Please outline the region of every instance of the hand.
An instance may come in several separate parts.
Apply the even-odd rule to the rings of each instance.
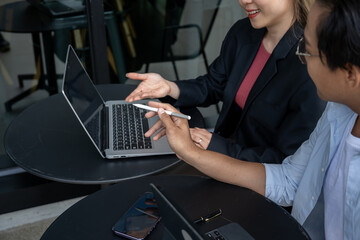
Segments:
[[[131,102],[147,98],[159,98],[164,97],[168,95],[176,99],[179,97],[180,91],[176,84],[165,79],[158,74],[154,73],[141,74],[135,73],[127,73],[126,76],[131,79],[138,80],[142,81],[137,87],[130,95],[126,97],[125,101]]]
[[[163,122],[160,120],[159,120],[152,126],[151,127],[145,134],[146,137],[149,137],[155,134],[156,132],[156,134],[153,138],[153,140],[157,141],[158,140],[162,137],[166,135],[166,131],[164,127]],[[170,111],[179,113],[179,111],[175,108],[169,104],[162,103],[150,101],[148,103],[149,107],[150,106],[158,108],[162,108]],[[149,111],[151,112],[147,112],[145,115],[146,118],[151,118],[159,114],[157,112]],[[181,118],[173,117],[172,118],[173,122],[177,123],[180,119]]]
[[[166,135],[170,146],[179,158],[183,159],[185,154],[189,154],[191,150],[199,149],[195,145],[191,138],[190,133],[188,122],[186,119],[179,118],[172,116],[167,115],[163,109],[179,113],[177,109],[168,104],[156,102],[149,101],[149,106],[159,108],[159,112],[158,113],[160,120],[151,127],[144,135],[148,137],[156,133],[156,134],[152,139],[156,140],[160,139],[162,136]],[[148,118],[153,116],[157,114],[154,112],[148,112],[145,116]]]
[[[208,132],[206,129],[198,128],[191,128],[190,131],[191,136],[192,140],[196,143],[197,146],[203,149],[207,149],[211,140],[212,136],[212,133]]]

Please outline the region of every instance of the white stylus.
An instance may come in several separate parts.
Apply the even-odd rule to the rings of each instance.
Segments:
[[[181,118],[184,118],[190,120],[191,118],[191,116],[186,115],[165,110],[165,112],[166,114]],[[146,105],[140,104],[132,104],[135,106],[139,108],[145,109],[151,111],[158,112],[158,108],[150,107]]]

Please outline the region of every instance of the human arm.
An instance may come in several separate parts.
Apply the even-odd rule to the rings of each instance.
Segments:
[[[218,74],[218,78],[208,74],[199,77],[195,79],[191,79],[177,82],[170,81],[165,79],[160,75],[155,73],[147,73],[143,74],[131,72],[126,75],[128,78],[141,81],[137,88],[125,98],[126,101],[131,102],[148,98],[152,99],[157,98],[162,98],[168,96],[178,101],[174,104],[178,106],[208,106],[221,100],[222,95],[222,90],[225,85],[225,75],[221,75],[221,81],[219,73],[213,73]],[[218,58],[210,67],[212,72],[221,70],[221,65]],[[215,66],[217,66],[215,70]]]
[[[161,98],[169,96],[176,100],[175,106],[208,106],[221,100],[222,96],[222,91],[225,86],[226,80],[226,75],[219,72],[224,72],[222,58],[218,57],[210,67],[210,73],[195,79],[191,79],[175,82],[164,79],[161,75],[154,73],[147,73],[143,74],[131,72],[126,75],[130,79],[141,81],[137,88],[125,98],[126,101],[131,102],[147,98]]]
[[[192,141],[187,120],[171,117],[166,114],[163,114],[163,109],[178,112],[177,110],[170,105],[156,102],[149,102],[149,106],[160,108],[159,115],[163,129],[159,132],[162,135],[166,134],[168,142],[175,153],[186,162],[205,174],[220,181],[248,188],[253,190],[263,195],[265,192],[265,170],[263,165],[259,163],[253,163],[241,161],[215,152],[204,150],[196,146],[194,142]],[[152,112],[148,116],[153,114]],[[159,129],[160,125],[157,126]]]
[[[223,42],[219,56],[217,57],[209,67],[208,73],[195,79],[189,79],[175,82],[169,81],[161,77],[160,75],[152,73],[144,74],[130,73],[126,74],[128,78],[142,81],[139,85],[125,100],[129,102],[146,98],[159,98],[169,96],[178,101],[174,105],[178,107],[181,106],[187,107],[200,106],[208,106],[222,100],[223,96],[223,91],[226,85],[228,76],[236,58],[236,53],[243,44],[241,38],[238,37],[241,32],[246,32],[246,28],[244,31],[244,25],[249,26],[251,25],[244,21],[240,21],[231,28]]]
[[[287,157],[282,164],[264,164],[266,171],[266,191],[265,196],[269,198],[278,204],[284,206],[290,206],[294,204],[295,198],[298,204],[294,205],[293,210],[298,210],[302,203],[309,203],[309,199],[312,203],[317,197],[321,190],[328,162],[328,158],[326,155],[328,154],[329,150],[330,126],[327,113],[333,110],[327,107],[318,122],[316,127],[309,137],[297,150],[293,155]]]
[[[167,96],[169,96],[177,100],[180,94],[180,90],[174,82],[169,81],[165,79],[160,75],[155,73],[150,73],[142,74],[131,72],[133,73],[127,73],[126,76],[131,79],[141,81],[137,88],[127,96],[125,100],[129,102],[140,100],[146,98],[161,98]]]

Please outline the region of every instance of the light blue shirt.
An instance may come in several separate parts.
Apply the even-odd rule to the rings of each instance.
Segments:
[[[324,206],[325,221],[324,219],[325,234],[326,240],[335,240],[344,239],[344,204],[346,192],[346,187],[348,175],[349,164],[354,155],[360,155],[360,139],[351,134],[357,115],[355,115],[350,121],[345,129],[344,133],[333,159],[332,159],[326,174],[323,187],[325,203]]]
[[[313,209],[318,199],[322,189],[326,172],[343,136],[346,126],[358,115],[345,105],[329,102],[315,129],[310,136],[293,155],[286,158],[282,164],[265,164],[266,174],[266,191],[265,196],[282,206],[293,206],[292,213],[293,217],[301,224],[303,224]],[[360,155],[356,155],[350,160],[344,202],[344,239],[358,239],[360,235]]]

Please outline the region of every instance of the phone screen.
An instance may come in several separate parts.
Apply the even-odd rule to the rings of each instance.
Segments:
[[[160,219],[160,215],[156,203],[154,199],[153,193],[147,192],[141,196],[132,206],[115,224],[112,229],[114,233],[120,236],[135,240],[140,240],[145,238],[153,229],[157,223]]]

